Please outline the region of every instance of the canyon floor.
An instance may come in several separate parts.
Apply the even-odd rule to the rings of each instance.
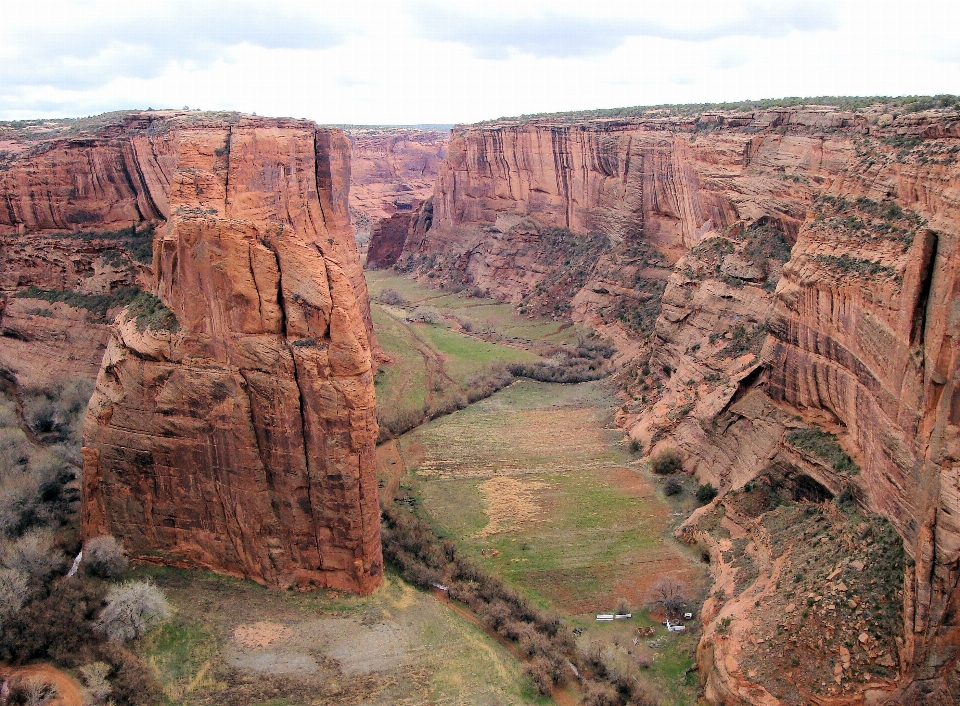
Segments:
[[[388,573],[382,588],[367,598],[323,590],[308,593],[278,592],[249,582],[202,572],[144,566],[135,574],[149,577],[162,588],[177,611],[171,621],[147,635],[140,651],[163,687],[165,704],[292,706],[296,704],[405,704],[482,705],[550,703],[537,695],[530,680],[523,676],[520,662],[502,645],[451,607]]]
[[[395,477],[411,491],[442,536],[453,539],[484,567],[545,607],[561,612],[579,631],[583,648],[612,651],[660,693],[670,694],[670,704],[696,703],[697,676],[688,674],[696,644],[696,630],[679,636],[668,632],[641,607],[648,602],[653,584],[667,575],[687,586],[692,611],[703,596],[705,567],[694,553],[673,539],[670,531],[692,508],[692,487],[675,503],[662,496],[661,480],[651,475],[623,444],[623,434],[612,424],[616,401],[603,382],[560,384],[521,380],[466,409],[435,420],[379,448],[380,472],[388,488]],[[612,612],[622,600],[634,610],[635,619],[607,624],[596,623],[595,612]],[[653,635],[640,636],[636,629],[653,628]]]

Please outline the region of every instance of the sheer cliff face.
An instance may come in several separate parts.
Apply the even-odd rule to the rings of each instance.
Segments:
[[[888,116],[797,109],[752,114],[558,124],[504,124],[456,130],[435,191],[435,228],[408,238],[400,266],[451,282],[473,284],[527,308],[567,312],[613,339],[622,351],[620,381],[627,397],[619,421],[648,449],[679,445],[687,468],[723,490],[737,488],[775,465],[789,476],[811,478],[829,495],[851,491],[863,508],[889,518],[915,563],[905,577],[899,692],[875,686],[871,699],[893,698],[897,703],[953,703],[960,695],[957,677],[960,543],[960,415],[956,343],[959,327],[960,123],[956,114]],[[785,428],[813,423],[832,431],[862,469],[854,477],[806,462],[790,452],[783,440]],[[725,670],[704,668],[708,693],[728,703],[775,703],[762,688],[753,699],[747,675],[731,673],[735,649],[708,629],[706,639]],[[591,242],[590,230],[602,234],[577,286],[568,291],[555,286],[565,263],[576,262],[577,247]],[[554,244],[558,228],[570,230],[561,258]]]
[[[299,121],[193,115],[140,114],[88,137],[44,145],[3,172],[6,236],[14,242],[49,236],[31,230],[94,227],[106,229],[149,219],[157,224],[152,263],[142,282],[175,314],[178,326],[152,327],[142,309],[121,314],[111,331],[84,428],[83,535],[115,534],[135,557],[160,563],[211,568],[276,586],[319,585],[369,593],[382,581],[377,490],[372,458],[377,432],[371,362],[373,340],[363,279],[348,213],[350,146],[342,133]]]
[[[372,226],[396,213],[408,213],[414,210],[413,201],[424,201],[432,194],[438,170],[446,154],[448,135],[447,131],[386,127],[354,127],[344,130],[352,144],[352,185],[350,197],[351,208],[362,217],[357,219],[357,229],[364,228],[368,222]]]

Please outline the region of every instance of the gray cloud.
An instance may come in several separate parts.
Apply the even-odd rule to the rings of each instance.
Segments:
[[[0,31],[0,43],[17,54],[16,59],[4,61],[0,67],[0,82],[6,90],[21,86],[44,86],[72,90],[83,90],[103,85],[118,77],[152,78],[162,74],[171,62],[189,62],[198,67],[208,66],[225,56],[224,48],[246,43],[269,49],[325,49],[341,44],[347,37],[349,28],[301,7],[242,0],[230,3],[170,0],[152,8],[133,2],[128,14],[120,14],[91,2],[81,4],[90,11],[71,16],[47,18],[42,26],[18,26],[8,23]]]
[[[540,57],[566,58],[605,54],[620,46],[630,37],[646,37],[698,42],[740,36],[771,38],[782,37],[794,31],[813,31],[836,28],[838,23],[833,6],[821,0],[794,2],[746,2],[723,19],[704,23],[691,6],[690,16],[674,23],[651,17],[585,17],[546,10],[527,17],[486,16],[452,9],[434,2],[420,2],[410,5],[410,12],[422,36],[429,39],[462,43],[484,58],[504,59],[513,51],[531,54]]]

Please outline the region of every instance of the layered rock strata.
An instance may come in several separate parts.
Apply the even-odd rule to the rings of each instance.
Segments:
[[[421,129],[413,127],[358,127],[345,127],[345,132],[352,143],[352,185],[349,204],[357,216],[357,228],[375,226],[380,220],[390,218],[393,214],[410,213],[416,209],[415,202],[421,202],[431,197],[440,165],[445,157],[449,132],[443,129]]]
[[[104,117],[105,124],[59,126],[59,135],[44,135],[25,147],[1,176],[6,206],[0,224],[9,243],[22,243],[33,231],[107,229],[148,221],[156,224],[152,264],[142,284],[160,299],[143,295],[113,324],[84,428],[83,535],[115,534],[135,558],[173,565],[210,568],[276,586],[321,585],[366,593],[382,582],[377,489],[372,456],[377,433],[371,360],[376,351],[364,282],[349,217],[350,146],[342,132],[306,122],[205,114],[148,112]],[[23,276],[16,286],[40,282]]]
[[[790,487],[796,497],[851,496],[863,510],[887,517],[900,534],[912,563],[904,576],[903,631],[895,680],[869,686],[840,681],[817,694],[817,699],[849,699],[842,703],[954,703],[960,696],[956,667],[960,642],[956,603],[960,540],[953,517],[960,512],[956,351],[960,216],[960,115],[950,110],[892,116],[879,109],[847,113],[827,108],[798,108],[742,113],[567,122],[548,120],[456,128],[436,185],[434,227],[421,237],[408,238],[398,266],[436,281],[476,286],[525,310],[566,314],[601,331],[620,347],[625,404],[619,420],[646,449],[680,446],[687,470],[725,492],[762,475]],[[715,631],[715,612],[703,639],[716,669],[704,669],[707,693],[722,703],[779,703],[775,687],[760,688],[736,668],[736,644]],[[833,437],[861,471],[806,457],[786,442],[788,428]]]

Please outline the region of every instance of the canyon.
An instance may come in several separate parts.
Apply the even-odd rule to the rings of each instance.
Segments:
[[[3,320],[5,377],[19,385],[98,372],[83,432],[83,536],[115,535],[134,558],[161,564],[209,568],[276,586],[326,586],[368,594],[382,582],[378,499],[372,457],[377,433],[372,370],[379,352],[373,332],[365,284],[349,218],[350,144],[342,132],[303,121],[181,111],[116,113],[80,121],[52,121],[4,131],[3,207],[0,223],[4,299]]]
[[[569,329],[570,349],[598,337],[612,343],[617,425],[644,458],[677,449],[686,475],[717,495],[677,523],[676,537],[710,563],[714,582],[702,605],[697,664],[704,698],[716,704],[948,704],[960,701],[960,391],[956,341],[960,331],[960,113],[954,108],[912,111],[880,104],[851,110],[821,105],[748,110],[651,110],[631,116],[559,115],[457,126],[450,132],[409,128],[324,128],[307,121],[192,111],[132,111],[75,120],[0,124],[0,372],[5,390],[27,390],[58,380],[97,379],[83,431],[83,536],[115,535],[140,562],[213,570],[275,587],[373,592],[383,581],[375,445],[378,431],[373,378],[386,357],[376,340],[356,231],[371,231],[367,265],[419,280],[419,284],[510,304],[512,316],[551,317]]]
[[[960,211],[960,114],[954,109],[909,112],[881,105],[853,111],[817,105],[749,111],[650,112],[633,118],[549,117],[454,127],[432,200],[430,221],[415,218],[386,231],[378,265],[449,288],[474,288],[528,312],[571,318],[616,344],[622,404],[617,421],[643,451],[681,450],[685,470],[719,490],[719,497],[688,520],[680,535],[706,547],[719,567],[723,550],[698,523],[717,508],[735,517],[736,495],[759,481],[796,499],[852,501],[860,513],[886,518],[902,540],[907,559],[895,597],[902,612],[895,657],[867,656],[891,665],[852,680],[848,644],[811,645],[796,653],[803,659],[838,664],[828,683],[804,684],[810,674],[785,668],[789,682],[819,704],[952,703],[958,698],[960,530],[955,518],[960,507],[960,397],[957,356]],[[729,597],[707,600],[698,659],[706,696],[714,704],[783,704],[777,683],[758,683],[738,661],[764,608]],[[744,519],[736,527],[749,547],[770,546],[760,520]]]

